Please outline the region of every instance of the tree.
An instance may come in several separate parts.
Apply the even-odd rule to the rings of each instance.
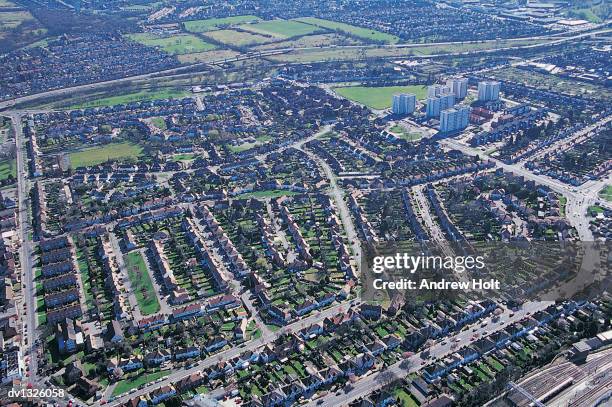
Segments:
[[[407,371],[414,365],[412,361],[409,359],[407,358],[400,362],[400,368]]]
[[[375,381],[379,383],[383,386],[385,386],[391,383],[397,379],[398,379],[397,375],[393,372],[389,370],[385,370],[377,375],[375,379]]]

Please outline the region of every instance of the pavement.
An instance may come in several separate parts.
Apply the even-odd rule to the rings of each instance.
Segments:
[[[535,174],[525,168],[522,162],[511,164],[507,164],[501,161],[491,157],[485,156],[484,152],[453,139],[444,139],[439,142],[448,148],[456,149],[468,155],[482,157],[492,161],[499,167],[506,171],[522,176],[527,180],[532,180],[539,184],[547,186],[552,190],[563,195],[567,198],[566,209],[566,214],[570,224],[576,228],[579,236],[582,241],[592,241],[593,237],[591,232],[588,227],[589,221],[586,216],[586,209],[597,201],[603,208],[612,209],[612,203],[606,201],[598,198],[597,194],[604,186],[612,181],[612,175],[597,181],[589,181],[577,187],[573,187],[560,181],[541,174]]]
[[[420,353],[398,362],[379,372],[373,373],[362,377],[354,384],[352,389],[346,393],[342,390],[338,393],[329,393],[325,396],[317,400],[313,399],[305,405],[310,406],[334,407],[347,405],[358,398],[366,396],[379,389],[388,381],[382,378],[391,374],[398,378],[403,378],[412,373],[423,369],[434,360],[442,358],[471,343],[471,337],[478,333],[482,337],[502,329],[512,323],[517,322],[526,317],[528,313],[533,313],[549,306],[553,302],[531,302],[524,304],[522,308],[516,311],[506,310],[500,315],[500,319],[504,324],[491,322],[490,318],[486,318],[487,324],[484,328],[481,320],[474,324],[476,331],[468,329],[446,337],[441,341],[439,340],[429,348],[432,361],[428,361],[422,358]],[[407,359],[409,365],[408,369],[400,367],[405,364]],[[322,404],[319,400],[323,400]]]
[[[185,377],[208,368],[222,361],[227,361],[234,358],[247,351],[253,351],[275,340],[283,333],[287,333],[296,332],[319,321],[346,311],[351,306],[347,303],[333,305],[333,306],[315,313],[308,317],[299,320],[282,328],[280,332],[264,334],[259,338],[249,341],[240,346],[234,346],[229,349],[215,354],[198,363],[192,368],[173,371],[163,380],[157,383],[149,385],[130,394],[127,394],[114,399],[107,404],[110,406],[116,406],[121,405],[133,398],[147,394],[156,389],[171,384],[173,384]],[[110,394],[106,394],[100,401],[108,401]],[[356,306],[360,303],[356,301],[352,306]]]
[[[134,288],[132,286],[132,282],[129,277],[129,275],[117,237],[113,232],[109,232],[109,239],[118,269],[123,276],[123,280],[128,288],[127,292],[127,296],[130,307],[131,318],[137,321],[143,318],[142,314],[137,301]],[[112,258],[108,260],[112,262]]]
[[[23,295],[26,308],[23,342],[24,356],[28,356],[28,367],[31,382],[40,384],[46,379],[37,376],[38,365],[36,339],[37,307],[33,271],[33,243],[29,236],[29,226],[28,213],[30,184],[27,178],[28,174],[27,165],[24,159],[23,135],[20,112],[10,112],[10,116],[16,133],[19,224],[18,232],[21,236],[22,243],[19,254],[22,267]],[[549,187],[567,197],[566,213],[582,239],[591,236],[588,227],[588,221],[584,215],[586,208],[597,200],[597,193],[606,183],[610,183],[610,178],[586,183],[576,189],[551,178],[531,173],[520,164],[508,165],[494,159],[498,166]],[[0,103],[0,110],[9,109],[16,104],[113,86],[124,82],[185,75],[181,71],[199,66],[206,68],[215,63],[229,62],[274,55],[296,50],[289,48],[206,63],[201,63],[140,75],[39,93]],[[154,389],[177,381],[197,371],[208,368],[221,360],[232,359],[247,350],[254,350],[276,339],[281,334],[265,330],[259,339],[249,341],[239,347],[234,347],[209,357],[191,368],[173,372],[162,381],[113,400],[110,405],[119,405],[134,397],[148,393]],[[325,161],[306,151],[322,168],[330,183],[330,194],[334,199],[359,268],[361,252],[358,236],[344,198],[344,192],[337,184],[337,177]],[[381,387],[380,373],[374,373],[360,379],[349,393],[337,395],[331,393],[323,399],[326,406],[344,405]],[[460,347],[469,344],[474,331],[466,330],[451,336],[445,340],[445,344],[437,343],[429,349],[432,356],[439,358],[453,352],[452,343]],[[335,305],[282,328],[282,332],[292,332],[328,317],[346,311],[347,303]],[[399,362],[384,370],[401,377],[423,368],[421,355],[414,355],[408,359],[411,365],[409,369],[402,369]],[[528,313],[545,308],[549,303],[528,303],[511,318],[507,309],[501,318],[508,323],[520,320]],[[483,152],[448,138],[440,143],[468,154],[483,156]],[[581,33],[556,39],[546,45],[573,40],[612,31],[606,29],[593,32]],[[319,133],[288,146],[301,149],[303,144],[328,131],[332,126],[325,126]],[[504,327],[490,322],[488,327],[479,327],[478,332],[484,335]],[[601,202],[602,206],[612,209],[612,203]],[[400,44],[389,47],[411,47]],[[108,391],[104,400],[110,396]],[[442,45],[454,43],[438,43]],[[265,158],[266,154],[257,158]],[[494,52],[500,49],[486,51]]]
[[[575,142],[579,139],[587,135],[595,130],[604,126],[609,122],[612,121],[612,116],[606,116],[600,120],[588,126],[587,126],[568,137],[560,140],[547,147],[540,149],[536,153],[529,157],[528,161],[531,161],[555,150],[564,149],[571,146]]]
[[[432,213],[427,198],[424,194],[424,185],[420,185],[411,188],[412,193],[413,192],[418,212],[424,224],[424,228],[435,243],[436,242],[440,247],[446,256],[455,256],[451,249],[440,226],[432,217]]]
[[[25,150],[23,146],[23,132],[20,115],[10,115],[15,134],[17,157],[17,182],[18,210],[19,226],[18,231],[20,236],[21,244],[19,255],[22,273],[22,285],[23,295],[26,306],[26,313],[24,321],[27,325],[27,329],[24,330],[23,341],[23,355],[30,355],[28,367],[32,379],[35,379],[38,369],[35,345],[36,337],[35,330],[37,325],[36,302],[36,287],[34,283],[34,277],[32,257],[33,251],[28,218],[29,192],[30,187],[27,179],[28,171],[27,165],[24,156]]]
[[[27,328],[23,329],[22,342],[22,356],[27,359],[26,367],[27,382],[40,389],[49,389],[54,387],[46,383],[47,377],[38,375],[38,353],[39,347],[37,343],[38,335],[36,330],[37,324],[37,314],[36,287],[34,283],[33,256],[33,243],[30,237],[31,230],[28,218],[29,196],[30,185],[27,177],[29,173],[24,155],[25,151],[23,144],[23,131],[20,114],[11,114],[10,116],[15,135],[17,171],[18,223],[18,232],[20,236],[21,245],[19,253],[22,276],[22,292],[26,311],[22,323],[27,324]],[[58,403],[65,403],[70,399],[66,397],[50,397],[48,401]],[[16,305],[22,309],[23,304]]]
[[[358,277],[361,272],[361,258],[362,254],[359,237],[353,221],[351,217],[349,208],[344,198],[344,191],[337,185],[337,178],[330,166],[325,161],[308,150],[303,149],[301,145],[295,148],[302,149],[309,157],[319,164],[328,180],[330,185],[330,194],[334,201],[341,221],[343,225],[347,235],[348,242],[352,249],[353,256],[356,264],[356,276]]]

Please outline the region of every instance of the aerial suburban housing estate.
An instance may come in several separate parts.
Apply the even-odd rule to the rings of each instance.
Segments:
[[[352,0],[111,0],[0,0],[0,404],[4,406],[207,406],[444,407],[611,406],[612,400],[612,18],[607,0]]]

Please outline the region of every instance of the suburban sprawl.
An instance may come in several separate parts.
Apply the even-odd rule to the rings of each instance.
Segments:
[[[362,407],[531,406],[586,407],[612,405],[612,22],[608,0],[517,0],[282,0],[0,0],[0,401],[6,406],[357,406]],[[371,296],[371,257],[391,248],[453,258],[481,253],[488,260],[487,273],[509,289],[487,294],[468,290],[440,296],[408,290],[382,290]],[[472,278],[453,266],[444,278],[458,283]]]

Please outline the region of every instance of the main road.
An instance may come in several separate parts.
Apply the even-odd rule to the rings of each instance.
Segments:
[[[227,350],[213,355],[195,365],[189,369],[177,370],[171,373],[160,382],[146,386],[130,394],[126,394],[114,399],[108,403],[111,406],[115,406],[122,405],[131,399],[143,395],[147,394],[156,389],[168,385],[173,384],[190,375],[201,371],[219,363],[220,360],[227,361],[232,359],[247,351],[253,351],[267,344],[272,342],[284,333],[296,332],[306,327],[330,317],[346,312],[348,308],[358,306],[360,303],[357,300],[353,305],[346,303],[341,303],[315,313],[305,318],[299,320],[282,328],[281,332],[264,334],[260,338],[251,340],[240,346],[234,346]],[[99,402],[104,402],[108,399],[104,398]]]
[[[23,156],[26,152],[24,148],[22,123],[20,114],[13,113],[9,115],[11,120],[14,133],[16,148],[18,220],[18,232],[21,244],[19,254],[22,277],[22,295],[23,303],[17,306],[26,308],[22,318],[22,355],[27,361],[26,365],[27,373],[25,382],[31,383],[34,388],[43,389],[55,388],[47,382],[45,376],[38,376],[38,356],[39,346],[37,341],[38,337],[36,330],[37,324],[37,311],[36,288],[34,281],[33,257],[34,253],[32,240],[30,236],[31,229],[28,214],[30,185],[27,177],[28,173],[27,163]],[[58,404],[68,402],[66,395],[58,397],[51,397],[48,401]]]
[[[578,187],[572,187],[558,180],[539,174],[535,174],[524,167],[522,163],[507,164],[497,159],[487,156],[486,158],[494,162],[505,171],[510,172],[549,187],[554,191],[559,193],[567,198],[566,209],[565,207],[566,215],[571,225],[575,227],[582,241],[590,241],[594,239],[589,228],[589,221],[586,216],[587,208],[598,201],[599,205],[608,209],[612,209],[612,203],[597,198],[599,191],[608,184],[612,183],[612,175],[599,180],[593,181],[589,181]],[[453,139],[444,139],[439,142],[449,148],[455,149],[472,156],[485,156],[484,152]]]
[[[388,382],[384,377],[391,375],[397,378],[403,378],[411,373],[419,371],[431,363],[422,357],[419,353],[385,368],[379,372],[373,373],[358,380],[348,392],[330,393],[318,400],[312,400],[307,405],[313,407],[317,405],[329,407],[345,406],[357,399],[368,395],[384,386]],[[530,302],[524,304],[520,310],[516,311],[506,310],[501,314],[498,322],[488,321],[487,326],[476,325],[475,330],[467,329],[447,337],[433,345],[429,349],[432,360],[440,359],[462,347],[470,345],[473,335],[486,336],[504,328],[509,324],[520,321],[529,314],[547,308],[553,302]]]
[[[25,151],[23,147],[23,133],[21,117],[15,114],[10,116],[14,133],[16,146],[18,213],[18,219],[19,223],[18,232],[20,236],[21,247],[19,252],[22,275],[22,291],[26,309],[23,321],[28,327],[24,328],[23,337],[23,349],[28,349],[22,353],[29,356],[28,367],[31,377],[35,378],[38,370],[36,352],[36,337],[35,333],[36,325],[36,287],[35,289],[32,261],[33,250],[30,234],[28,214],[29,184],[27,178],[27,171],[24,155]]]

